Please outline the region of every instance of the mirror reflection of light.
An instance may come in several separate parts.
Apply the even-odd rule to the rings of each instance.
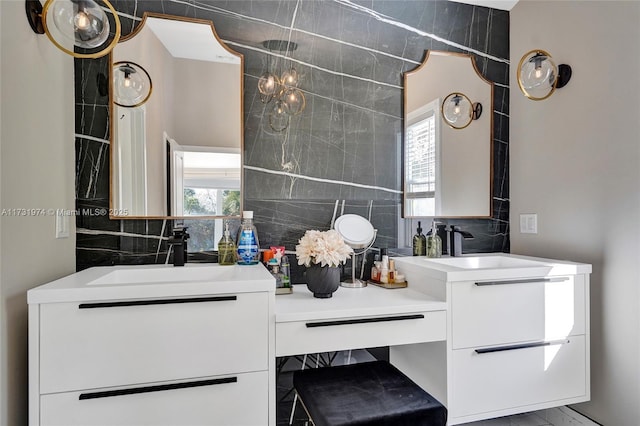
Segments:
[[[574,280],[570,279],[566,281],[545,283],[544,293],[545,303],[545,340],[550,340],[567,338],[571,333],[574,326]],[[547,370],[563,345],[552,345],[545,348],[544,370]]]

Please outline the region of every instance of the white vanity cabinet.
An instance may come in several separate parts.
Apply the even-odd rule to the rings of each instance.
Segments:
[[[29,291],[30,425],[194,425],[265,425],[274,423],[273,403],[275,387],[273,366],[274,340],[273,314],[275,285],[271,276],[261,265],[223,267],[205,266],[186,282],[115,284],[91,286],[96,274],[112,268],[94,268]],[[236,268],[237,275],[234,279],[216,280],[217,268]],[[127,275],[127,268],[116,268],[121,277]]]
[[[587,401],[590,397],[589,354],[589,265],[512,256],[523,261],[521,266],[501,267],[497,264],[464,268],[462,262],[456,260],[436,262],[425,259],[396,258],[396,265],[406,276],[411,285],[446,298],[448,310],[446,343],[391,348],[391,361],[447,406],[450,425]]]

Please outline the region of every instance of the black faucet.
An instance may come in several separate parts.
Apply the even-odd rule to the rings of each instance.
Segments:
[[[172,247],[174,252],[173,261],[173,266],[183,266],[187,260],[187,240],[190,236],[186,231],[188,227],[177,227],[173,229],[173,236],[168,239],[168,243],[171,250]]]
[[[463,253],[463,249],[462,245],[463,239],[470,239],[475,238],[469,232],[463,231],[457,226],[451,225],[449,230],[447,232],[449,237],[448,240],[448,252],[450,256],[461,256]]]

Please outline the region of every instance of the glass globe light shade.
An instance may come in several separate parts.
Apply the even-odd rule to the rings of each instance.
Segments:
[[[269,113],[269,124],[272,130],[278,132],[282,132],[288,127],[289,123],[290,116],[287,112],[283,101],[278,99],[273,105]]]
[[[460,93],[450,93],[445,99],[442,106],[442,111],[443,117],[449,126],[458,129],[464,128],[469,125],[472,119],[472,104],[468,97]]]
[[[277,76],[267,71],[260,76],[258,83],[258,89],[261,94],[268,96],[274,96],[278,91],[280,86],[280,82]]]
[[[146,70],[137,64],[130,62],[118,62],[114,64],[113,74],[114,86],[114,103],[120,106],[127,107],[134,107],[139,106],[146,102],[151,95],[152,83],[150,78]]]
[[[92,0],[47,0],[42,11],[42,25],[46,34],[58,48],[73,56],[83,58],[96,58],[108,54],[120,39],[120,21],[114,8],[107,0],[103,1],[112,15],[115,26],[113,30],[113,39],[105,47],[105,43],[110,36],[111,26],[108,15],[102,7]],[[88,53],[82,53],[76,52],[76,48],[87,49],[94,49],[101,48],[98,52]]]
[[[282,74],[281,81],[284,86],[288,88],[295,87],[298,85],[299,80],[299,76],[297,71],[292,67],[286,71]]]
[[[110,25],[106,14],[93,0],[86,0],[81,2],[61,1],[54,1],[52,11],[54,24],[61,33],[70,40],[74,41],[76,46],[84,48],[94,48],[98,47],[105,42],[109,35]]]
[[[296,115],[301,113],[304,109],[306,105],[306,101],[303,93],[300,89],[294,88],[288,88],[283,94],[281,98],[283,102],[286,113],[290,115]]]
[[[548,97],[555,90],[558,78],[558,68],[549,54],[543,51],[531,51],[522,58],[518,67],[518,83],[520,88],[527,97],[538,100]]]

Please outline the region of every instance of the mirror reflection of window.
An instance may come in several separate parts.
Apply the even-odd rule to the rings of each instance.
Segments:
[[[173,176],[170,182],[178,183],[176,191],[180,191],[180,199],[174,204],[181,209],[172,213],[177,216],[240,216],[241,158],[240,150],[219,148],[213,149],[205,149],[201,147],[182,147],[174,142],[174,148],[178,147],[173,153],[174,158],[180,158],[180,167],[173,169],[174,173],[178,172],[181,176]],[[217,250],[217,243],[223,234],[223,219],[216,219],[208,222],[205,227],[196,225],[191,227],[189,231],[193,241],[188,251]]]
[[[435,216],[438,210],[440,166],[438,159],[440,155],[440,127],[439,100],[437,99],[408,114],[406,127],[404,160],[405,164],[405,188],[406,214],[413,216]]]
[[[240,183],[241,158],[239,152],[221,152],[217,151],[203,152],[185,151],[183,166],[184,201],[183,206],[185,215],[219,215],[223,216],[240,214],[236,209],[240,207],[235,205],[234,201],[239,199]]]

